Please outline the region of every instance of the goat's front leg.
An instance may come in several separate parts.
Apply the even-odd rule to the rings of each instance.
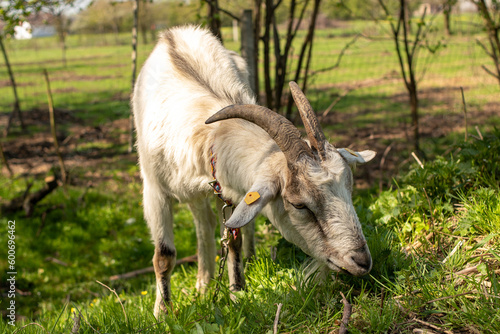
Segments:
[[[240,229],[235,237],[230,233],[229,237],[228,248],[228,256],[227,261],[229,281],[231,291],[242,291],[245,287],[245,281],[243,265],[242,253],[243,236]]]
[[[243,252],[245,257],[247,261],[251,260],[256,254],[255,249],[255,219],[254,219],[242,228],[243,238]]]
[[[154,309],[154,315],[157,319],[162,311],[167,312],[167,305],[171,299],[170,282],[171,274],[174,268],[176,261],[176,250],[174,244],[173,225],[172,204],[171,199],[167,196],[153,183],[148,182],[146,178],[144,180],[144,212],[146,220],[150,229],[155,247],[155,252],[153,258],[153,263],[156,279],[156,299]]]

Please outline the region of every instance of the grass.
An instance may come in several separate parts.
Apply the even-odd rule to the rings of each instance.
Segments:
[[[8,218],[17,220],[19,272],[17,285],[20,290],[32,292],[32,296],[19,296],[19,313],[27,315],[50,332],[65,333],[71,330],[75,317],[81,312],[80,333],[108,332],[237,333],[266,333],[271,331],[277,303],[283,304],[279,328],[281,332],[323,333],[337,328],[343,309],[339,291],[343,291],[354,307],[350,328],[351,333],[411,332],[415,328],[437,328],[470,332],[495,333],[499,331],[500,303],[498,232],[500,228],[500,191],[497,180],[500,175],[498,164],[482,164],[492,159],[500,143],[500,130],[486,135],[484,141],[474,140],[468,144],[460,143],[460,153],[426,162],[424,170],[414,165],[398,178],[395,189],[356,197],[355,204],[374,259],[374,267],[368,277],[356,278],[341,275],[321,281],[304,277],[303,267],[308,263],[305,255],[293,246],[278,239],[277,231],[271,231],[263,218],[258,221],[257,236],[261,245],[256,259],[246,265],[247,290],[236,294],[236,301],[231,300],[226,276],[221,284],[220,300],[214,304],[211,300],[216,283],[212,284],[207,295],[199,295],[195,289],[196,266],[184,265],[177,268],[172,279],[173,301],[172,312],[156,321],[151,313],[154,300],[154,279],[152,274],[126,281],[108,281],[107,276],[147,266],[153,251],[140,209],[138,183],[128,184],[127,189],[110,187],[112,183],[124,183],[117,178],[87,192],[81,204],[76,203],[82,195],[78,189],[69,188],[68,195],[61,190],[47,199],[43,206],[62,203],[66,208],[50,214],[40,236],[35,236],[40,223],[38,218],[28,220],[20,215]],[[195,238],[190,213],[180,204],[175,215],[177,248],[181,258],[194,252]],[[70,265],[64,266],[43,260],[46,255],[53,255]],[[32,325],[21,330],[24,334],[41,332],[39,327]],[[95,281],[103,281],[118,292],[119,299],[108,290]],[[277,260],[270,260],[269,245],[277,248]],[[474,267],[473,275],[459,275],[462,269]],[[14,189],[23,190],[24,184],[20,180],[11,184]],[[0,330],[11,329],[3,319]]]
[[[231,300],[226,275],[220,285],[220,301],[212,303],[216,282],[212,283],[206,296],[195,291],[196,264],[176,266],[172,281],[172,312],[156,321],[152,314],[155,290],[154,274],[142,275],[129,280],[110,281],[110,276],[150,266],[153,248],[141,208],[141,184],[135,159],[128,159],[125,145],[99,139],[92,140],[80,139],[73,154],[87,157],[97,154],[107,157],[93,165],[74,165],[70,172],[78,184],[59,189],[39,203],[32,218],[19,213],[2,216],[0,226],[7,226],[7,220],[16,220],[17,314],[24,317],[12,328],[2,312],[0,332],[37,333],[69,333],[79,316],[80,333],[140,332],[205,333],[272,333],[278,303],[283,304],[279,326],[280,333],[323,333],[337,330],[344,310],[340,290],[354,306],[349,328],[351,333],[410,333],[415,329],[472,333],[496,333],[500,331],[500,286],[498,281],[500,254],[498,233],[500,229],[499,170],[500,133],[493,128],[500,123],[498,115],[470,120],[473,125],[480,125],[484,140],[471,138],[465,144],[460,127],[441,136],[423,136],[422,146],[428,157],[423,168],[399,160],[391,186],[380,190],[371,187],[357,190],[353,199],[375,263],[369,276],[357,278],[336,274],[323,280],[305,276],[303,269],[310,261],[300,250],[284,241],[262,216],[257,223],[258,254],[256,259],[246,263],[247,290],[236,294],[236,301]],[[69,37],[68,68],[62,68],[55,40],[49,39],[8,43],[20,87],[23,110],[46,107],[41,68],[47,67],[51,76],[56,107],[69,110],[84,125],[91,129],[128,116],[129,58],[128,36],[123,34],[115,44],[113,36],[73,36]],[[359,132],[364,129],[390,133],[400,128],[407,116],[404,86],[397,79],[397,64],[390,41],[362,40],[348,51],[339,69],[313,78],[309,95],[316,110],[323,110],[350,85],[368,79],[390,78],[375,85],[354,90],[341,100],[325,125],[327,136],[337,141],[356,140],[358,145],[379,145],[383,148],[397,140],[384,138],[368,141]],[[422,80],[422,115],[444,120],[461,116],[460,94],[452,90],[464,85],[470,113],[478,117],[491,106],[498,109],[498,86],[478,66],[488,60],[473,41],[476,36],[457,34],[436,57],[421,58],[428,68]],[[339,52],[355,31],[372,29],[356,21],[353,28],[319,31],[313,66],[315,70],[334,63]],[[179,258],[195,254],[196,238],[191,215],[185,204],[176,204],[174,220],[176,246]],[[10,199],[22,194],[28,183],[33,182],[33,191],[41,188],[43,183],[38,176],[18,175],[12,179],[0,176],[0,198]],[[48,131],[46,125],[33,125],[29,136],[14,132],[8,141],[22,140]],[[10,112],[10,87],[1,86],[0,95],[9,97],[0,101],[1,113]],[[139,63],[144,61],[153,45],[140,45]],[[7,267],[6,247],[0,248],[0,268]],[[2,295],[7,291],[6,271],[2,270]],[[410,153],[405,146],[396,153],[406,158]],[[0,309],[6,310],[8,298],[2,298]],[[235,50],[238,46],[227,38],[227,46]],[[73,124],[64,124],[64,130],[71,134]],[[474,268],[470,275],[460,274],[466,268]],[[119,297],[99,283],[96,279],[116,291]],[[120,137],[121,129],[116,128],[112,135]],[[272,261],[270,249],[277,254]]]

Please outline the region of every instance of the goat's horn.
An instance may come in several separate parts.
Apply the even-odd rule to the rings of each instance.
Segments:
[[[321,160],[325,160],[326,153],[324,148],[324,144],[326,140],[318,120],[308,100],[302,91],[297,84],[293,80],[289,84],[292,95],[298,109],[307,133],[307,135],[312,147],[319,153]]]
[[[260,106],[248,104],[249,105],[232,105],[224,108],[219,111],[206,120],[205,125],[222,120],[234,118],[240,118],[256,124],[268,133],[285,155],[289,166],[292,166],[302,154],[312,157],[312,153],[309,147],[301,138],[300,132],[288,119],[267,108]]]

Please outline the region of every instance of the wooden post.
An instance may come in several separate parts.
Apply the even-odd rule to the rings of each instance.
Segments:
[[[238,42],[239,41],[238,26],[238,21],[235,19],[233,19],[232,24],[232,28],[233,40],[234,42]]]
[[[243,57],[246,61],[248,66],[249,76],[250,85],[255,95],[258,97],[259,92],[259,88],[257,80],[256,81],[257,75],[256,52],[255,45],[256,45],[255,40],[252,17],[252,10],[244,10],[241,21],[241,52]]]
[[[2,162],[8,171],[11,178],[13,176],[13,172],[4,153],[3,144],[0,140],[0,158]]]
[[[132,53],[131,57],[132,61],[131,89],[131,94],[133,94],[135,83],[136,78],[137,60],[137,40],[138,20],[139,0],[133,0],[133,16],[134,22],[133,20],[132,37]],[[133,152],[134,144],[134,120],[133,115],[131,110],[129,117],[129,141],[128,152],[131,153]]]
[[[56,128],[52,96],[50,86],[50,82],[47,70],[44,68],[44,73],[46,84],[48,101],[49,113],[51,129],[52,137],[53,135],[54,144],[58,158],[61,170],[61,174],[63,183],[65,183],[68,181],[67,174],[62,156],[60,152],[60,149],[56,133]]]
[[[0,48],[2,51],[4,58],[11,85],[13,90],[14,98],[14,109],[9,116],[7,124],[4,130],[4,138],[8,135],[14,114],[17,114],[20,122],[21,128],[24,132],[25,126],[21,112],[19,98],[17,92],[17,87],[15,79],[3,41],[3,38],[0,34]]]

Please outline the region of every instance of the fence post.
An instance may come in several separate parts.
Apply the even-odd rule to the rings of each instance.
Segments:
[[[259,93],[259,88],[258,83],[256,79],[257,66],[256,61],[255,38],[254,34],[252,18],[252,9],[245,9],[243,13],[241,21],[241,53],[243,57],[246,61],[248,66],[249,78],[250,86],[258,99]]]

